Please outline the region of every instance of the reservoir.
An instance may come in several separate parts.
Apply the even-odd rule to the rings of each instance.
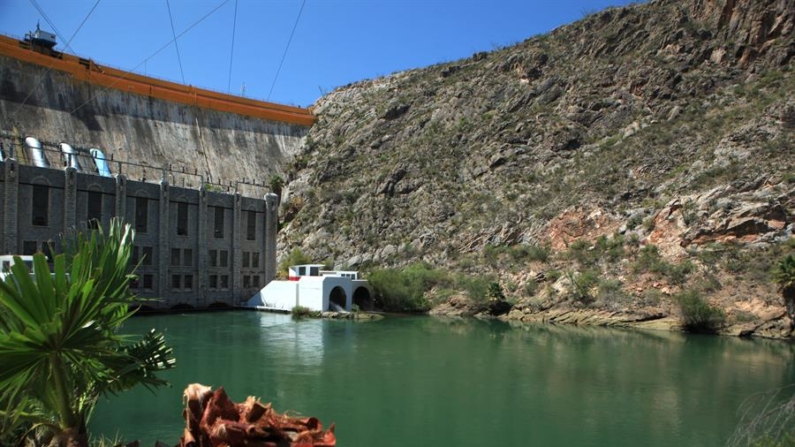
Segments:
[[[255,395],[281,413],[290,410],[320,418],[325,427],[334,421],[340,447],[532,445],[545,446],[722,446],[740,421],[741,412],[766,392],[795,383],[795,344],[778,341],[754,340],[660,332],[544,325],[514,325],[498,321],[446,320],[429,317],[393,317],[371,322],[316,320],[292,320],[289,315],[252,312],[219,312],[133,318],[125,324],[124,333],[143,333],[153,327],[163,332],[177,359],[176,369],[161,374],[173,385],[153,393],[141,387],[101,401],[89,426],[90,432],[127,441],[139,438],[144,446],[153,446],[156,439],[175,446],[183,430],[181,393],[187,384],[197,382],[217,388],[222,385],[235,403]]]

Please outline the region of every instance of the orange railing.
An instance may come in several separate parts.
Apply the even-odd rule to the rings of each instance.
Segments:
[[[157,79],[95,64],[92,60],[57,52],[46,54],[32,50],[27,42],[0,35],[0,54],[22,61],[39,65],[52,69],[68,73],[76,79],[105,87],[179,103],[276,121],[307,126],[311,126],[315,120],[310,110],[302,108],[244,98]]]

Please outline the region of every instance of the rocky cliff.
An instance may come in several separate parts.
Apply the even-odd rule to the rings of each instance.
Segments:
[[[340,87],[318,101],[314,110],[318,118],[291,170],[283,202],[282,253],[297,247],[313,258],[355,267],[399,266],[421,261],[443,269],[496,278],[514,304],[507,318],[526,320],[614,322],[661,321],[678,324],[682,317],[674,298],[683,291],[696,291],[727,315],[723,331],[786,337],[790,323],[768,274],[772,262],[795,250],[792,235],[795,206],[795,79],[793,75],[795,0],[659,0],[618,9],[608,9],[519,44],[469,58]],[[454,309],[457,297],[444,306]]]

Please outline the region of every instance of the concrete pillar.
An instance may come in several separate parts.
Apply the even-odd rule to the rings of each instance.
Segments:
[[[269,193],[265,195],[266,209],[264,227],[265,232],[264,237],[264,267],[265,271],[264,286],[275,279],[277,265],[276,256],[276,252],[278,225],[278,216],[279,196],[273,193]]]
[[[197,213],[198,223],[196,251],[197,249],[197,263],[196,267],[198,288],[198,301],[197,306],[208,307],[207,301],[208,285],[208,237],[207,239],[208,219],[207,192],[203,183],[199,190],[199,197]]]
[[[177,304],[171,300],[170,279],[169,271],[170,261],[170,257],[169,206],[170,189],[167,181],[163,179],[160,183],[159,212],[158,245],[159,254],[158,259],[158,294],[164,301],[167,307]]]
[[[70,166],[64,169],[65,177],[63,203],[64,210],[63,223],[63,228],[65,231],[75,227],[76,225],[77,188],[77,170]]]
[[[231,257],[232,302],[229,304],[237,304],[242,297],[240,296],[242,285],[241,271],[242,269],[242,240],[244,228],[242,216],[242,202],[240,193],[236,193],[234,197],[233,216],[232,220],[233,230],[233,243]]]
[[[18,243],[18,169],[17,160],[10,158],[4,162],[5,171],[4,172],[3,233],[0,237],[0,252],[7,254],[19,254]]]
[[[118,174],[116,177],[115,204],[115,216],[121,219],[125,222],[127,222],[126,209],[127,198],[126,195],[126,187],[127,181],[126,176],[122,174]]]

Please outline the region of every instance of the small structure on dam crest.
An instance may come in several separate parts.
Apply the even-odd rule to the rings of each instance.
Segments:
[[[325,265],[319,264],[289,266],[288,280],[275,280],[270,282],[247,302],[248,307],[264,310],[289,311],[295,307],[299,306],[307,308],[312,311],[343,311],[350,312],[355,304],[362,308],[362,304],[370,301],[371,293],[368,281],[359,278],[358,271],[343,271],[323,270]]]

